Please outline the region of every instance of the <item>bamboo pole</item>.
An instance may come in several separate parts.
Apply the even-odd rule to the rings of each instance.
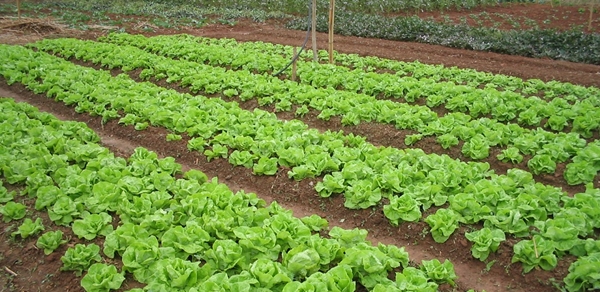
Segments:
[[[297,67],[297,60],[294,60],[292,64],[292,74],[291,79],[292,81],[296,81]],[[293,56],[296,56],[297,52],[297,48],[295,47],[293,47]]]
[[[317,43],[316,34],[316,13],[317,11],[316,6],[317,2],[316,0],[312,0],[312,41],[313,57],[314,63],[318,61]]]
[[[591,32],[592,28],[593,13],[594,7],[594,3],[592,0],[590,3],[590,4],[589,22],[588,23],[588,31]]]
[[[329,17],[329,51],[328,49],[329,55],[329,63],[332,64],[334,63],[333,49],[334,47],[334,18],[335,4],[335,0],[330,0]]]

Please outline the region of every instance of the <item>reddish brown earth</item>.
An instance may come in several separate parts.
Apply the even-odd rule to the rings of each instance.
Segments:
[[[202,154],[188,152],[185,141],[165,142],[166,130],[152,127],[141,132],[112,121],[102,126],[100,119],[84,114],[78,114],[71,108],[31,92],[19,85],[9,86],[0,78],[0,96],[30,103],[44,111],[50,112],[62,119],[85,122],[101,135],[103,144],[118,155],[129,156],[135,147],[142,146],[157,152],[162,156],[173,156],[186,168],[197,168],[225,183],[235,190],[241,189],[256,193],[268,202],[275,200],[298,216],[317,214],[329,220],[331,226],[368,229],[370,241],[404,246],[415,264],[426,258],[451,259],[459,277],[456,288],[444,286],[445,291],[465,291],[471,288],[489,291],[553,291],[553,280],[560,282],[573,259],[563,258],[556,269],[550,272],[535,270],[523,276],[520,264],[511,264],[512,247],[517,241],[511,238],[502,244],[497,254],[492,254],[488,261],[496,261],[491,267],[471,257],[470,244],[464,237],[464,232],[473,227],[462,227],[444,244],[435,243],[427,231],[427,224],[422,222],[392,227],[384,216],[380,206],[373,209],[357,211],[344,209],[342,195],[326,199],[319,198],[313,188],[318,179],[310,179],[297,182],[287,178],[286,169],[281,169],[274,177],[253,176],[251,170],[232,166],[225,160],[219,159],[208,162]],[[345,53],[355,53],[407,61],[419,60],[424,63],[441,64],[529,78],[564,81],[589,86],[600,86],[600,66],[578,64],[561,61],[544,60],[452,49],[439,46],[350,37],[336,36],[336,50]],[[68,272],[60,272],[60,257],[66,249],[66,245],[47,257],[36,248],[34,239],[11,239],[10,234],[19,225],[0,223],[0,291],[84,291],[79,286],[79,278]],[[179,33],[183,32],[202,36],[235,38],[241,41],[261,41],[300,46],[306,32],[283,29],[281,23],[260,24],[241,20],[236,26],[210,25],[199,29],[159,30],[152,34]],[[404,148],[403,139],[407,133],[389,126],[368,123],[344,128],[338,118],[327,122],[316,119],[316,114],[312,111],[301,120],[318,129],[342,130],[365,136],[374,144]],[[25,43],[44,37],[71,36],[94,38],[103,33],[99,31],[76,32],[54,26],[21,26],[0,32],[0,41],[7,43]],[[432,141],[424,140],[415,145],[430,153],[442,153],[465,160],[458,147],[447,151]],[[581,191],[582,187],[568,187],[560,175],[535,177],[539,181],[564,188],[571,194]],[[537,6],[517,6],[510,10],[505,7],[485,8],[490,13],[495,11],[525,13],[529,7],[540,8]],[[501,173],[511,166],[490,160],[494,170]],[[319,48],[326,48],[327,35],[318,34]],[[43,217],[45,227],[53,226],[45,214],[36,212],[30,215]],[[80,241],[67,229],[62,230],[71,236],[69,247]],[[133,280],[127,280],[122,291],[138,286]],[[244,108],[251,109],[258,106],[254,101],[240,103]],[[447,12],[454,18],[474,12]],[[294,118],[292,113],[278,113],[281,119]],[[537,17],[533,10],[529,10],[528,18]],[[539,14],[539,24],[546,18],[545,14]],[[22,198],[25,203],[31,205],[32,199]],[[157,81],[160,86],[168,86],[165,82]]]

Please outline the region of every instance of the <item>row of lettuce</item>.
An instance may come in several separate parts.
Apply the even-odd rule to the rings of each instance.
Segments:
[[[600,46],[600,33],[586,33],[579,29],[571,29],[563,31],[551,29],[503,30],[491,27],[475,27],[464,24],[458,24],[438,22],[430,19],[424,19],[417,16],[404,16],[390,17],[357,12],[341,11],[335,14],[335,33],[342,35],[424,43],[471,50],[495,52],[505,54],[539,58],[547,58],[581,63],[600,64],[600,55],[595,53]],[[297,18],[287,23],[287,27],[292,29],[303,30],[307,28],[307,18]],[[328,19],[326,14],[317,15],[317,32],[328,32]]]
[[[280,79],[264,72],[253,73],[254,69],[240,67],[236,70],[203,64],[206,60],[221,65],[244,66],[233,59],[251,61],[246,58],[231,58],[238,55],[253,56],[251,52],[240,50],[238,54],[228,46],[226,51],[218,45],[200,46],[197,39],[187,36],[149,38],[124,34],[112,34],[102,39],[117,44],[71,39],[44,40],[33,45],[37,49],[53,52],[67,58],[73,57],[102,65],[109,68],[120,68],[126,71],[142,69],[139,76],[143,79],[165,79],[169,83],[176,82],[194,92],[217,93],[243,100],[257,99],[260,105],[274,105],[276,111],[294,111],[299,116],[306,114],[310,108],[319,111],[319,118],[328,120],[333,116],[341,116],[342,125],[352,125],[372,121],[393,124],[396,128],[412,130],[417,133],[406,136],[405,144],[411,145],[428,136],[436,137],[436,141],[445,149],[459,145],[460,141],[464,141],[461,150],[465,156],[476,160],[489,158],[492,147],[503,147],[502,151],[496,158],[504,162],[521,163],[528,155],[527,165],[533,173],[556,173],[557,164],[568,162],[564,174],[566,181],[573,185],[592,182],[600,169],[600,158],[597,154],[600,147],[599,142],[587,143],[584,137],[590,138],[600,127],[599,95],[595,94],[598,90],[593,88],[579,90],[573,105],[559,96],[549,102],[533,97],[526,98],[514,92],[493,90],[497,95],[476,92],[483,90],[470,88],[472,94],[460,91],[470,86],[429,82],[417,83],[414,90],[420,92],[429,91],[428,97],[452,96],[445,106],[455,111],[439,117],[430,107],[379,99],[373,95],[337,89],[319,83],[318,79],[327,80],[329,66],[304,64],[299,71],[316,72],[307,84]],[[389,80],[383,83],[379,77],[386,74],[366,73],[358,69],[353,75],[343,76],[343,80],[361,80],[383,90],[393,84],[403,84],[388,74]],[[548,120],[546,124],[554,130],[561,130],[566,126],[571,127],[571,132],[556,132],[540,128],[529,129],[517,124],[503,121],[516,119],[518,108],[522,109],[517,120],[527,124]],[[336,66],[335,72],[341,72],[346,67]],[[486,117],[472,118],[491,113],[492,119]],[[176,131],[183,132],[186,126],[178,126]],[[133,47],[125,44],[134,44],[148,51]],[[369,76],[364,78],[353,78],[360,74]],[[470,110],[471,115],[461,112]],[[167,56],[158,56],[151,51]],[[222,52],[228,52],[226,58]]]
[[[305,58],[298,62],[297,74],[301,83],[315,87],[330,87],[352,92],[403,100],[412,103],[424,99],[429,107],[444,105],[450,111],[466,112],[474,118],[490,115],[497,120],[505,122],[515,121],[521,125],[532,126],[542,126],[542,120],[548,120],[543,126],[559,132],[566,127],[574,127],[573,131],[589,136],[593,130],[600,128],[597,124],[585,124],[587,120],[595,120],[599,119],[600,92],[599,88],[576,86],[567,83],[553,82],[546,83],[539,80],[523,80],[519,78],[454,68],[446,69],[442,66],[426,65],[415,62],[408,63],[370,57],[359,57],[355,55],[337,54],[336,59],[340,61],[340,65],[334,65],[315,63]],[[131,45],[159,55],[238,70],[243,69],[259,74],[273,73],[286,65],[292,57],[292,47],[260,42],[238,42],[233,39],[220,39],[197,37],[186,35],[170,35],[147,38],[141,35],[119,34],[109,34],[99,40],[122,45]],[[375,70],[389,70],[394,73],[376,73]],[[287,69],[288,76],[292,69]]]
[[[74,106],[76,111],[102,116],[104,120],[120,118],[119,122],[141,130],[150,125],[164,127],[173,132],[166,139],[181,139],[180,133],[189,135],[188,148],[192,151],[201,151],[208,159],[225,158],[233,165],[251,168],[256,175],[275,175],[283,167],[291,179],[300,180],[308,177],[323,176],[314,188],[323,198],[343,192],[346,207],[354,209],[376,206],[386,197],[390,202],[383,207],[383,212],[393,225],[421,220],[422,212],[433,206],[447,206],[424,218],[435,241],[443,243],[463,224],[483,223],[484,229],[465,235],[473,243],[473,255],[482,260],[496,250],[507,234],[522,239],[514,247],[513,262],[522,262],[525,273],[537,267],[549,270],[554,268],[561,257],[568,253],[579,258],[565,282],[568,289],[574,291],[597,284],[592,271],[581,268],[595,262],[595,254],[600,248],[593,229],[600,227],[600,191],[589,185],[586,192],[570,197],[560,189],[535,182],[531,174],[520,169],[510,169],[506,175],[495,175],[487,163],[461,162],[444,155],[426,154],[420,149],[401,150],[389,147],[378,147],[366,142],[362,137],[329,131],[322,133],[296,120],[282,122],[272,113],[257,109],[251,112],[240,108],[236,102],[226,102],[220,98],[209,98],[184,94],[146,82],[137,83],[124,74],[112,77],[110,73],[79,66],[54,56],[17,46],[0,46],[6,61],[0,68],[0,73],[8,80],[22,83],[33,91]]]
[[[370,56],[364,56],[334,52],[336,67],[328,64],[314,64],[312,51],[308,50],[300,53],[297,63],[301,71],[321,70],[326,69],[336,72],[336,76],[329,76],[336,82],[328,85],[332,86],[340,83],[338,74],[350,74],[341,66],[353,69],[359,69],[373,73],[377,71],[391,72],[402,83],[410,83],[414,81],[439,82],[444,81],[467,85],[474,88],[482,87],[521,92],[524,97],[539,96],[549,101],[558,95],[572,102],[592,97],[598,93],[597,89],[556,81],[544,82],[538,79],[523,80],[517,77],[499,74],[495,74],[468,69],[439,65],[423,64],[419,62],[406,62]],[[284,68],[293,56],[293,46],[255,41],[239,42],[234,39],[201,37],[184,34],[172,35],[163,35],[147,38],[141,35],[133,35],[122,33],[111,33],[98,40],[112,43],[132,45],[170,57],[176,57],[196,62],[205,63],[215,66],[227,66],[233,69],[246,69],[257,73],[274,72]],[[382,89],[372,84],[384,79],[390,78],[389,74],[367,75],[360,76],[343,76],[357,78],[357,80],[349,80],[342,84],[347,90],[358,91],[372,91],[380,93]],[[308,71],[305,75],[299,75],[306,84],[329,82],[321,79],[316,79]],[[328,51],[318,50],[318,61],[325,63],[329,61]],[[390,95],[398,89],[384,92]],[[283,71],[289,76],[292,69]],[[417,79],[405,79],[400,77],[413,77]],[[219,50],[227,50],[226,54]],[[393,83],[388,86],[398,86]],[[355,83],[359,85],[347,85]],[[306,69],[302,70],[303,65]]]
[[[439,283],[453,283],[457,276],[450,261],[426,260],[418,267],[409,267],[409,257],[403,248],[381,244],[374,246],[366,240],[367,232],[359,229],[347,230],[336,227],[330,228],[328,237],[319,236],[319,231],[329,229],[327,221],[315,215],[299,219],[276,203],[268,205],[254,194],[241,191],[235,193],[215,178],[209,181],[205,174],[196,169],[183,173],[173,157],[158,159],[157,154],[138,147],[128,159],[117,157],[107,149],[98,145],[99,137],[83,123],[62,121],[29,105],[2,98],[0,102],[0,128],[4,134],[0,137],[0,158],[3,181],[21,187],[19,193],[8,190],[0,184],[0,213],[4,222],[22,222],[11,237],[37,238],[36,245],[48,255],[71,240],[56,227],[67,225],[82,242],[69,247],[61,258],[63,271],[73,271],[79,276],[85,273],[80,283],[86,291],[107,291],[120,288],[128,272],[147,286],[128,291],[354,291],[359,283],[372,291],[436,291]],[[48,212],[51,221],[44,225],[41,218],[32,219],[34,213],[19,201],[22,196],[35,199],[35,209]],[[122,270],[106,262],[103,257],[122,259]],[[103,248],[92,242],[97,237],[104,237]],[[112,224],[115,213],[118,223],[115,230]],[[387,276],[394,271],[398,271],[392,281]]]

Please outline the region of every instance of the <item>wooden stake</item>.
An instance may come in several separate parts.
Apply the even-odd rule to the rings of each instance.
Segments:
[[[16,2],[17,6],[18,16],[19,20],[21,17],[21,11],[20,0],[17,0]]]
[[[593,13],[594,7],[594,3],[592,0],[590,3],[590,4],[589,22],[588,23],[588,31],[591,32],[592,28]]]
[[[334,40],[334,18],[335,4],[335,0],[330,0],[329,17],[329,48],[328,53],[329,51],[329,63],[333,65],[334,59],[333,52],[334,44],[333,46]]]
[[[292,73],[291,80],[294,81],[296,80],[297,63],[297,59],[293,61],[292,66]],[[295,47],[293,47],[293,56],[296,56],[297,52],[297,48]]]
[[[312,41],[313,57],[313,61],[316,62],[318,61],[317,43],[316,36],[316,13],[317,11],[316,6],[317,2],[316,0],[312,0]]]
[[[535,238],[536,237],[532,237],[534,249],[535,254],[536,258],[539,258],[539,256],[536,243]]]

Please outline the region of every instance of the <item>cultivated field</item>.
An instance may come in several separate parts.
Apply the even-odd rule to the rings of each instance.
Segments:
[[[0,219],[0,283],[4,291],[584,291],[600,288],[597,272],[600,261],[600,74],[598,14],[587,5],[529,4],[498,4],[484,1],[456,2],[431,1],[423,7],[361,6],[351,1],[341,5],[334,64],[329,64],[326,50],[319,51],[317,63],[307,45],[294,66],[286,67],[304,39],[306,19],[297,3],[290,1],[286,7],[221,2],[192,6],[148,1],[87,3],[76,1],[24,2],[21,19],[17,17],[14,2],[2,1],[0,25]],[[317,35],[319,48],[326,49],[327,34]],[[415,40],[400,26],[412,24]],[[394,25],[381,26],[382,18]]]

